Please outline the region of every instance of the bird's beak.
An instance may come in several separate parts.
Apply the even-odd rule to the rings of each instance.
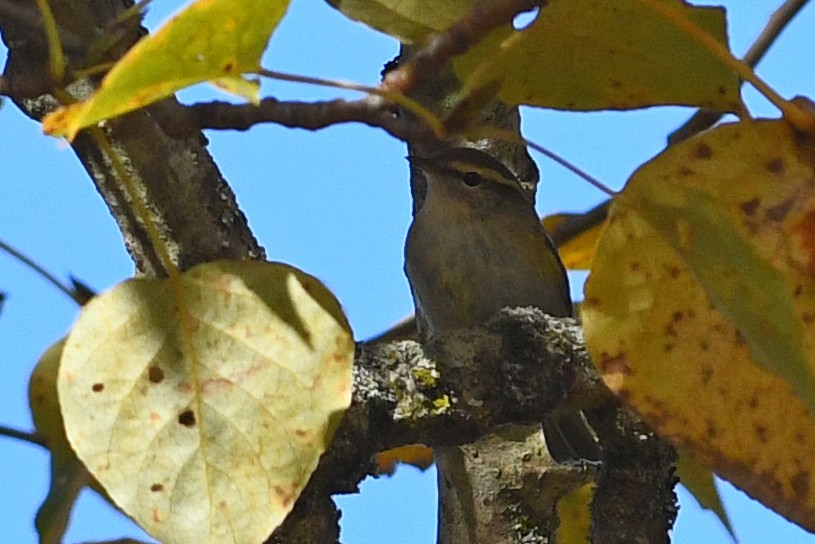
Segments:
[[[406,158],[411,165],[419,169],[424,172],[432,171],[432,161],[425,158],[413,155],[414,156],[407,156]]]

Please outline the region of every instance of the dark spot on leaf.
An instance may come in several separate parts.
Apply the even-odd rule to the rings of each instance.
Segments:
[[[815,321],[815,314],[814,314],[810,312],[804,312],[802,315],[802,319],[804,323],[809,324]]]
[[[700,342],[700,346],[699,346],[702,351],[708,351],[710,348],[710,343],[706,340],[702,340],[704,341]]]
[[[765,426],[756,424],[754,427],[755,432],[759,441],[763,444],[767,444],[767,429]]]
[[[98,393],[103,391],[104,389],[104,384],[102,383],[96,383],[92,385],[92,391]]]
[[[686,166],[681,166],[677,173],[681,176],[689,176],[694,174],[695,172],[691,169]]]
[[[800,285],[797,285],[794,291],[794,295],[795,297],[799,297],[803,292],[803,285],[799,284]]]
[[[783,160],[779,158],[772,160],[765,164],[765,168],[770,172],[774,174],[779,174],[783,172],[785,168],[785,164]]]
[[[809,473],[805,471],[799,471],[792,479],[791,484],[795,493],[801,500],[805,500],[809,495]]]
[[[719,86],[717,90],[717,91],[720,95],[724,95],[727,93],[727,89],[723,86]]]
[[[742,203],[740,205],[741,210],[748,216],[753,216],[759,207],[760,203],[756,197],[750,200]]]
[[[160,383],[164,380],[165,376],[164,371],[160,368],[156,366],[151,366],[148,370],[148,379],[153,383]]]
[[[791,209],[794,203],[792,198],[785,201],[771,208],[768,208],[766,212],[767,218],[773,221],[780,222],[787,216]]]
[[[712,369],[708,366],[703,366],[701,372],[702,372],[701,376],[702,380],[702,383],[706,385],[710,380],[712,377],[713,373]]]
[[[630,269],[633,271],[638,271],[640,268],[640,263],[636,262],[632,262],[630,266]]]
[[[223,68],[226,73],[231,73],[233,70],[235,66],[234,63],[230,62],[227,62],[224,66]]]
[[[668,343],[664,345],[664,350],[666,353],[670,353],[674,348],[674,344],[670,343]]]
[[[160,492],[164,490],[163,485],[159,483],[156,483],[151,485],[150,490],[153,492]]]
[[[698,143],[696,150],[696,157],[700,159],[708,159],[712,157],[712,149],[707,144],[703,143]]]
[[[712,420],[706,420],[705,425],[706,423],[706,435],[711,439],[715,438],[718,434],[718,430],[715,424]]]
[[[759,400],[758,396],[754,394],[748,403],[748,405],[751,409],[755,409],[757,408],[759,404]]]
[[[178,422],[182,425],[186,427],[192,427],[196,425],[195,415],[193,411],[188,409],[181,413],[178,417]]]

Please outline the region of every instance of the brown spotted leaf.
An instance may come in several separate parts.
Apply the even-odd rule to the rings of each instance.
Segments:
[[[789,519],[811,530],[815,529],[815,433],[813,382],[815,367],[815,181],[813,143],[782,121],[750,121],[723,126],[671,148],[635,173],[614,205],[597,248],[583,306],[587,343],[609,387],[627,400],[652,426],[715,471]]]

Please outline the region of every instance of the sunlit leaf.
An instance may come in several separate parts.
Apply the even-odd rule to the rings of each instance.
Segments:
[[[519,32],[509,28],[496,30],[466,54],[455,60],[454,67],[469,89],[478,89],[491,82],[502,81],[503,85],[498,96],[508,104],[522,104],[569,110],[631,109],[664,104],[695,105],[715,110],[736,111],[741,109],[738,79],[732,71],[686,34],[636,0],[551,0],[542,6],[535,22]],[[680,9],[698,25],[723,43],[727,43],[724,9],[683,5]],[[653,0],[678,4],[676,0]]]
[[[80,457],[118,505],[151,534],[164,543],[261,543],[290,511],[331,438],[342,411],[350,404],[351,374],[354,346],[348,325],[336,300],[316,279],[285,265],[253,262],[219,262],[196,266],[182,275],[177,292],[168,279],[132,279],[93,299],[83,310],[68,339],[60,368],[58,387],[69,440]]]
[[[272,33],[285,14],[290,0],[196,0],[155,33],[142,39],[113,67],[103,80],[100,88],[88,101],[59,109],[45,118],[43,125],[45,132],[57,136],[66,135],[70,140],[83,128],[147,105],[170,95],[176,91],[194,84],[207,81],[219,81],[222,87],[241,94],[251,101],[258,101],[258,84],[243,79],[242,74],[259,69],[260,58]]]
[[[815,363],[815,260],[815,176],[812,159],[815,146],[783,121],[749,121],[724,126],[671,148],[636,172],[613,207],[592,266],[582,310],[588,346],[608,386],[628,401],[659,432],[762,502],[810,530],[815,529],[815,423],[812,394]]]
[[[427,469],[433,464],[434,458],[433,449],[418,443],[395,448],[381,452],[376,455],[376,464],[380,473],[389,475],[393,474],[398,464],[407,464],[423,470]]]

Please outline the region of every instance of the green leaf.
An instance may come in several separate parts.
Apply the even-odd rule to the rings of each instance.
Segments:
[[[581,111],[615,109],[621,110],[667,104],[690,105],[725,111],[741,111],[738,79],[732,71],[692,38],[636,0],[552,0],[542,6],[535,22],[521,31],[505,28],[494,31],[483,41],[454,62],[455,71],[468,86],[465,95],[495,81],[504,82],[498,96],[508,104],[523,104],[550,108]],[[727,43],[724,9],[681,5],[674,0],[653,0],[674,3],[679,10],[722,43]]]
[[[682,483],[695,499],[701,508],[711,511],[719,520],[735,542],[736,538],[734,531],[723,505],[721,497],[715,484],[714,473],[708,468],[699,463],[686,453],[680,451],[676,467],[677,475]]]
[[[65,435],[63,420],[57,398],[56,380],[60,359],[65,342],[64,338],[51,346],[40,358],[32,373],[29,385],[29,403],[33,422],[38,433],[43,439],[51,454],[49,492],[38,510],[35,520],[35,526],[39,536],[39,544],[60,544],[68,526],[71,511],[82,488],[90,482],[90,475],[71,448]]]
[[[445,29],[461,18],[476,4],[476,0],[326,0],[329,4],[353,20],[361,22],[370,27],[395,37],[406,44],[419,41],[432,33]]]
[[[57,136],[64,135],[71,139],[84,127],[115,117],[162,99],[181,89],[200,82],[214,81],[254,102],[258,100],[258,84],[243,79],[242,74],[254,72],[260,67],[260,58],[273,32],[285,14],[290,0],[197,0],[172,19],[157,32],[142,39],[113,67],[103,80],[99,90],[86,102],[59,109],[45,118],[43,126],[46,133]]]
[[[338,302],[316,279],[286,265],[254,262],[217,262],[197,266],[184,273],[175,289],[169,280],[132,279],[89,301],[67,340],[57,382],[68,437],[79,457],[107,490],[111,498],[149,533],[164,543],[260,543],[282,522],[306,484],[350,399],[354,343]]]

